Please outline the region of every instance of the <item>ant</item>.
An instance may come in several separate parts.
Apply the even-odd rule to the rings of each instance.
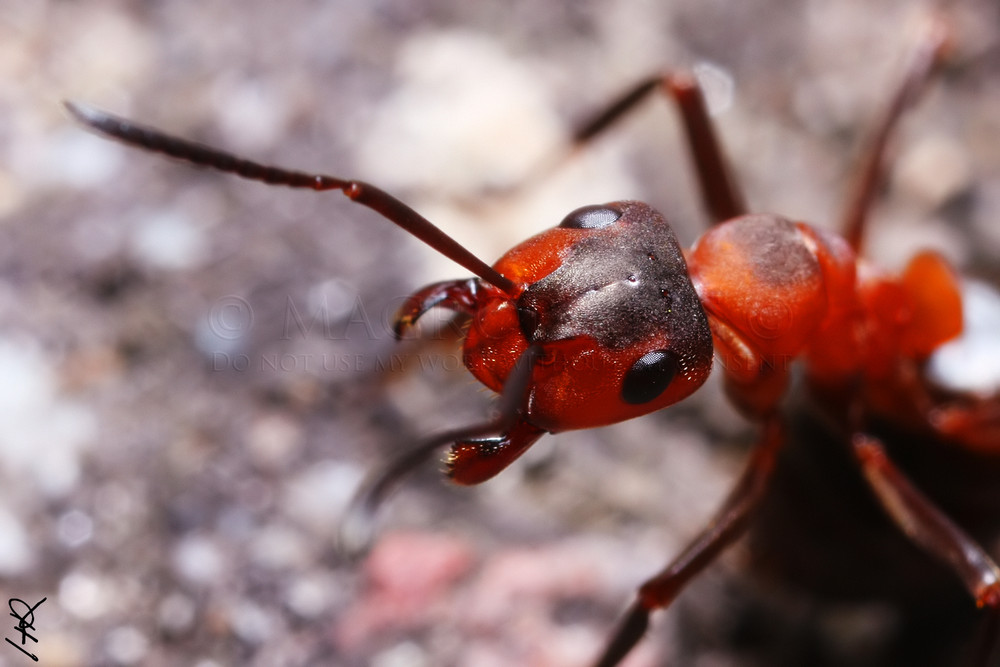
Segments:
[[[415,292],[401,307],[393,332],[401,339],[430,308],[443,307],[470,318],[462,349],[465,366],[481,383],[501,396],[496,418],[445,431],[389,462],[360,496],[344,531],[349,543],[366,543],[372,513],[406,473],[448,444],[447,475],[459,485],[479,484],[505,469],[544,434],[603,426],[640,416],[681,401],[703,385],[718,358],[728,396],[740,412],[759,425],[759,439],[731,493],[708,524],[671,563],[644,584],[596,664],[603,667],[619,664],[646,632],[652,612],[669,606],[688,582],[745,532],[767,489],[788,430],[781,407],[794,361],[804,366],[809,390],[829,418],[847,429],[847,447],[859,475],[891,521],[913,542],[949,566],[978,606],[1000,619],[1000,570],[983,548],[934,504],[893,461],[872,426],[879,420],[915,424],[943,439],[982,453],[994,451],[999,436],[995,405],[983,399],[940,395],[922,374],[924,362],[938,347],[962,332],[962,299],[957,275],[936,253],[919,253],[899,276],[880,271],[859,257],[868,213],[880,182],[887,142],[903,111],[915,102],[947,48],[947,31],[937,22],[912,53],[903,79],[875,130],[843,217],[843,237],[773,214],[750,214],[715,133],[697,80],[683,71],[646,78],[612,103],[574,135],[576,146],[589,141],[658,91],[675,101],[694,160],[703,202],[715,224],[687,250],[682,249],[665,218],[642,201],[619,201],[576,208],[556,226],[518,245],[490,266],[401,201],[369,183],[264,165],[75,103],[66,103],[71,114],[91,129],[134,146],[267,184],[322,191],[334,190],[375,211],[474,274],[471,278],[435,283]],[[992,624],[982,654],[985,662],[997,629]]]

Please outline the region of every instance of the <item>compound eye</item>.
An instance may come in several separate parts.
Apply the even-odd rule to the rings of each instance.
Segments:
[[[677,359],[670,350],[657,350],[649,352],[638,359],[626,373],[622,384],[621,397],[628,404],[637,405],[647,403],[655,399],[662,394],[672,381],[678,369]]]
[[[578,208],[568,214],[558,226],[562,228],[585,229],[597,229],[606,227],[617,221],[622,215],[622,211],[603,205],[591,205]]]

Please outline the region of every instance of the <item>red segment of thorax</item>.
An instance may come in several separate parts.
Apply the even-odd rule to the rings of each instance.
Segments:
[[[900,276],[879,272],[857,258],[844,240],[831,234],[773,216],[759,215],[740,217],[711,229],[692,248],[688,257],[693,278],[712,325],[717,355],[727,375],[727,387],[736,404],[752,415],[769,411],[780,401],[786,385],[788,367],[793,360],[802,358],[812,385],[826,392],[856,397],[875,412],[894,418],[914,418],[914,395],[924,388],[918,365],[940,345],[961,332],[961,302],[956,274],[936,253],[918,254]]]
[[[717,354],[728,376],[730,393],[751,411],[764,411],[782,396],[788,365],[798,357],[804,361],[811,381],[820,387],[861,387],[866,401],[889,406],[888,396],[899,389],[902,375],[912,375],[913,368],[940,345],[961,332],[961,305],[956,274],[934,253],[918,254],[900,276],[878,272],[858,259],[843,238],[768,214],[737,218],[708,231],[691,250],[688,257],[693,279],[713,325]]]
[[[696,242],[688,256],[692,277],[712,324],[717,356],[727,376],[727,389],[738,406],[750,415],[761,415],[773,410],[785,391],[790,364],[802,356],[824,346],[834,351],[822,361],[827,370],[843,374],[851,373],[857,368],[858,348],[851,321],[855,310],[855,258],[844,240],[774,215],[746,215],[714,227]]]
[[[705,308],[711,316],[738,332],[743,341],[759,354],[772,359],[798,357],[829,311],[828,282],[817,254],[828,254],[826,249],[817,247],[812,230],[775,216],[757,215],[741,217],[715,227],[700,238],[689,253],[689,264]]]

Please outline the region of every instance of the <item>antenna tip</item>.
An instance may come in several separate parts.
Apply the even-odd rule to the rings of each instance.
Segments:
[[[86,104],[68,100],[64,100],[63,104],[67,111],[78,120],[86,124],[92,125],[99,121],[99,120],[106,115],[94,107]]]

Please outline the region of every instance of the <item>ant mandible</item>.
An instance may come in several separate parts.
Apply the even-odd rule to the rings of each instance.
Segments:
[[[651,612],[668,606],[688,582],[743,533],[764,492],[786,434],[779,408],[793,361],[803,361],[809,386],[835,418],[849,427],[853,456],[862,475],[887,514],[911,540],[952,567],[979,607],[1000,611],[1000,571],[984,550],[908,481],[867,426],[874,417],[917,421],[938,434],[972,447],[995,446],[996,432],[980,428],[988,416],[978,404],[936,405],[915,370],[938,346],[960,333],[962,306],[956,275],[936,253],[920,253],[898,277],[879,272],[858,258],[867,215],[879,181],[887,140],[904,109],[914,102],[946,48],[946,32],[937,22],[915,49],[902,82],[877,127],[843,218],[844,238],[773,214],[749,214],[719,145],[696,80],[682,71],[653,77],[632,88],[574,135],[576,145],[591,139],[657,91],[665,91],[677,105],[695,163],[703,203],[716,224],[684,252],[664,217],[643,202],[620,201],[577,208],[556,226],[512,248],[491,267],[401,201],[368,183],[271,167],[172,136],[81,104],[67,103],[70,113],[90,128],[131,145],[268,184],[316,190],[336,190],[374,210],[473,273],[477,277],[429,285],[408,298],[397,317],[394,331],[399,338],[433,307],[443,307],[472,317],[463,345],[464,364],[480,382],[501,395],[497,418],[444,432],[387,464],[359,498],[352,526],[354,542],[370,524],[370,515],[404,474],[450,443],[446,474],[464,486],[485,481],[504,469],[544,434],[602,426],[643,415],[681,401],[704,384],[717,357],[729,397],[743,414],[760,424],[760,438],[732,492],[708,524],[668,566],[640,587],[639,594],[596,665],[617,665],[645,634]]]

